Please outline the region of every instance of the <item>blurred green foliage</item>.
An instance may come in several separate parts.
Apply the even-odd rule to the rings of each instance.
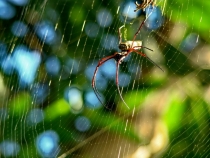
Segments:
[[[174,21],[179,21],[186,23],[188,27],[188,31],[191,32],[196,32],[198,33],[209,42],[210,42],[210,39],[208,35],[206,34],[209,30],[209,26],[210,24],[209,19],[210,9],[209,11],[210,3],[209,1],[206,1],[192,0],[185,3],[183,3],[183,0],[181,0],[171,1],[167,0],[164,14],[171,18]],[[163,0],[161,4],[162,6],[164,5],[163,2],[164,2]]]
[[[71,81],[71,85],[79,85],[83,91],[91,88],[91,83],[86,78],[84,71],[86,66],[93,61],[108,54],[113,54],[112,50],[108,52],[104,50],[97,54],[99,47],[101,38],[107,33],[117,34],[117,29],[121,23],[119,19],[120,14],[116,14],[116,10],[120,3],[111,1],[105,2],[96,0],[91,2],[69,1],[47,1],[46,6],[40,9],[39,4],[33,1],[24,8],[20,9],[15,19],[22,19],[28,22],[28,25],[34,25],[26,20],[20,13],[26,14],[28,10],[35,15],[41,11],[41,15],[38,14],[37,21],[44,19],[49,19],[53,21],[48,14],[48,8],[54,9],[57,13],[59,18],[55,19],[55,25],[57,25],[64,42],[57,45],[44,45],[42,55],[44,57],[51,54],[51,50],[62,62],[69,56],[80,60],[83,65],[82,70],[79,74],[70,76],[67,80],[61,80],[57,77],[45,77],[47,71],[40,67],[36,81],[42,82],[46,79],[52,81],[51,92],[48,96],[47,100],[39,107],[43,109],[45,116],[44,122],[40,123],[35,126],[26,126],[26,122],[21,119],[25,119],[29,111],[33,106],[32,97],[28,89],[18,91],[17,79],[3,73],[4,82],[7,88],[16,87],[15,91],[9,90],[8,101],[7,97],[1,105],[9,108],[9,117],[4,123],[9,126],[1,129],[2,136],[1,141],[7,138],[10,139],[15,135],[15,138],[21,145],[20,157],[24,157],[27,151],[29,155],[38,157],[34,143],[34,139],[42,132],[49,129],[55,130],[60,135],[61,149],[60,154],[64,153],[92,136],[103,137],[103,133],[107,132],[111,134],[116,134],[133,142],[138,146],[147,142],[136,128],[133,118],[138,117],[154,101],[157,105],[161,104],[161,106],[154,106],[153,113],[158,112],[158,116],[150,115],[155,120],[161,120],[164,124],[168,132],[169,142],[161,155],[164,157],[208,157],[210,152],[208,147],[209,141],[209,131],[210,127],[209,122],[209,104],[205,98],[206,89],[208,88],[210,79],[208,69],[204,69],[192,61],[189,54],[182,52],[178,46],[174,46],[166,40],[167,36],[167,32],[162,32],[162,37],[155,32],[150,33],[158,42],[165,63],[162,63],[165,69],[164,76],[159,73],[150,74],[153,65],[143,70],[143,78],[139,79],[124,91],[123,96],[130,108],[128,110],[120,99],[113,82],[108,84],[109,88],[105,96],[114,102],[116,108],[111,111],[104,108],[93,110],[86,108],[79,114],[73,114],[68,103],[64,100],[63,93]],[[188,33],[195,32],[200,36],[203,42],[209,46],[210,39],[209,29],[210,27],[209,14],[210,1],[191,0],[185,2],[182,0],[171,1],[169,0],[157,1],[157,5],[164,9],[163,15],[166,17],[166,23],[169,21],[174,24],[183,22],[187,25],[185,37]],[[96,14],[100,8],[107,8],[113,15],[113,24],[109,27],[104,29],[100,29],[98,36],[92,39],[88,37],[81,31],[84,20],[94,22],[96,22]],[[74,127],[74,120],[81,115],[85,116],[91,120],[91,129],[85,133],[78,132]],[[7,21],[1,21],[0,26],[7,31],[1,33],[1,40],[9,39],[9,50],[12,49],[13,39],[10,32],[6,27],[6,24],[11,24],[14,19]],[[137,26],[136,22],[134,25],[129,26],[128,37],[132,37],[134,30],[133,26]],[[23,39],[23,43],[30,45],[27,41]],[[76,46],[79,38],[80,44]],[[148,122],[149,125],[155,122]],[[121,68],[126,68],[127,64]],[[15,129],[15,134],[11,132]],[[101,135],[96,135],[102,131]],[[159,102],[162,98],[163,102]]]

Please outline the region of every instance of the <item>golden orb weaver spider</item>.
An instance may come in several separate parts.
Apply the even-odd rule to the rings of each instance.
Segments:
[[[122,42],[122,37],[121,30],[124,25],[122,26],[118,29],[119,41],[119,50],[120,48],[121,52],[116,52],[112,55],[102,58],[98,63],[94,72],[94,74],[92,80],[92,87],[98,99],[101,103],[103,106],[103,104],[99,97],[100,95],[96,88],[96,84],[95,80],[97,72],[99,67],[107,61],[111,59],[115,59],[116,63],[116,81],[117,89],[121,99],[123,102],[127,107],[129,109],[128,105],[126,103],[123,98],[119,88],[118,79],[119,65],[122,63],[123,59],[127,56],[132,52],[134,52],[146,58],[157,67],[163,71],[164,73],[164,70],[148,57],[147,56],[147,55],[139,51],[137,51],[141,48],[145,48],[151,51],[154,51],[150,49],[142,46],[142,41],[138,40],[139,41],[135,41],[135,40],[141,29],[146,20],[146,18],[141,24],[134,36],[132,41],[130,41]]]
[[[141,9],[144,9],[150,5],[150,4],[154,7],[156,3],[156,0],[145,0],[140,4],[139,5],[137,1],[135,2],[136,6],[136,10],[133,11],[135,12]]]

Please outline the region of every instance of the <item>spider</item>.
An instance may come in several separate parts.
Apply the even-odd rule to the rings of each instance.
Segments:
[[[139,4],[138,3],[137,1],[135,2],[136,6],[136,10],[133,11],[135,12],[141,9],[144,9],[150,5],[151,4],[154,8],[154,6],[156,2],[156,0],[143,0],[143,3]]]
[[[137,51],[141,48],[145,48],[151,51],[154,51],[146,47],[142,46],[142,41],[138,40],[139,41],[135,41],[135,40],[141,29],[146,20],[146,18],[141,24],[134,36],[132,41],[130,41],[122,42],[122,37],[121,30],[124,26],[125,25],[121,26],[118,30],[119,42],[119,50],[120,48],[121,52],[116,52],[112,55],[102,58],[98,63],[94,72],[94,74],[92,80],[92,87],[98,99],[101,103],[103,106],[103,104],[99,97],[100,95],[96,88],[96,84],[95,80],[97,72],[99,67],[107,61],[111,59],[115,59],[116,63],[116,81],[117,89],[121,99],[123,102],[127,107],[129,109],[128,105],[126,103],[123,98],[121,93],[120,90],[118,82],[118,77],[119,65],[122,63],[123,59],[127,57],[130,53],[134,52],[146,58],[157,67],[163,71],[164,73],[164,70],[154,62],[145,54],[139,51]]]

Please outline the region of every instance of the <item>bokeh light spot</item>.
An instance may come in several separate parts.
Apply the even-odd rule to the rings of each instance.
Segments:
[[[199,35],[195,33],[191,33],[182,41],[181,48],[182,50],[186,52],[191,52],[199,43],[199,37],[198,39]]]
[[[107,83],[108,85],[107,81],[106,76],[105,78],[102,74],[102,68],[100,67],[97,73],[95,80],[97,87],[98,90],[103,90],[107,88]],[[85,72],[86,75],[89,80],[92,81],[92,80],[96,66],[97,66],[97,64],[95,61],[94,64],[89,64],[86,69]]]
[[[52,57],[48,57],[45,63],[45,65],[46,69],[49,74],[54,76],[58,75],[58,74],[60,70],[60,66],[61,68],[60,62],[58,58],[54,56],[50,56]]]
[[[108,50],[112,50],[113,49],[118,50],[118,40],[117,36],[109,34],[108,35],[102,38],[102,43],[101,43],[104,48]]]
[[[44,157],[56,157],[56,155],[58,155],[60,149],[59,148],[58,144],[59,138],[57,133],[51,130],[47,131],[46,131],[42,133],[38,136],[36,140],[36,144],[39,154]]]
[[[38,109],[34,109],[30,110],[30,112],[28,114],[27,121],[29,125],[35,125],[41,122],[41,120],[42,122],[44,118],[44,114],[42,110],[37,108]]]
[[[116,64],[115,60],[109,60],[105,62],[101,67],[102,72],[104,75],[105,76],[110,79],[115,79],[116,71]]]
[[[80,64],[76,59],[70,59],[69,57],[69,59],[65,61],[65,64],[68,68],[69,66],[69,72],[73,73],[71,74],[76,74],[80,71],[81,67],[81,64],[80,66],[81,62]]]
[[[7,46],[3,43],[0,42],[0,65],[5,58],[6,58],[7,54]]]
[[[28,2],[28,0],[7,0],[14,4],[18,6],[25,6]]]
[[[37,24],[36,25],[35,29],[37,34],[41,39],[43,41],[48,44],[52,44],[55,43],[57,36],[55,30],[55,29],[52,24],[52,23],[47,21],[43,21]]]
[[[10,55],[8,56],[3,60],[1,64],[2,70],[3,70],[5,74],[11,75],[12,74],[14,70],[13,65],[13,60],[11,56]]]
[[[19,37],[21,37],[25,36],[28,30],[28,28],[26,24],[20,21],[15,21],[12,25],[11,30],[13,34]]]
[[[145,10],[148,17],[148,18],[145,23],[146,27],[151,30],[155,30],[159,28],[161,26],[162,26],[164,20],[162,14],[160,7],[153,6],[155,7],[149,6],[151,7],[147,7]]]
[[[22,45],[16,47],[13,53],[13,55],[12,59],[14,64],[13,65],[13,66],[17,71],[19,75],[20,83],[21,86],[28,85],[32,83],[34,81],[36,72],[37,72],[37,69],[41,61],[41,57],[39,53],[35,51],[31,51],[26,47]]]
[[[31,90],[31,96],[32,94],[34,104],[38,104],[38,105],[43,103],[45,100],[48,94],[49,90],[49,86],[47,84],[41,83],[37,83],[33,84],[33,86]]]
[[[119,85],[120,87],[124,87],[128,86],[131,80],[131,78],[128,74],[124,73],[119,73]]]
[[[95,93],[93,92],[95,91],[89,91],[85,94],[85,98],[86,104],[87,106],[94,109],[100,108],[102,105],[100,101],[98,99]],[[104,101],[104,98],[102,94],[100,92],[100,98],[103,104]]]
[[[105,9],[101,9],[101,11],[100,9],[97,15],[97,19],[98,23],[101,27],[107,27],[111,25],[113,20],[112,14],[111,14],[109,10]]]
[[[17,143],[13,141],[6,140],[0,143],[0,151],[3,156],[8,157],[16,156],[19,152],[20,150],[20,145]]]
[[[77,88],[73,87],[70,87],[66,88],[64,93],[64,97],[67,101],[69,104],[71,108],[71,112],[75,113],[79,113],[83,108],[83,102],[82,95],[81,91]]]
[[[137,17],[137,12],[134,12],[134,11],[136,8],[136,6],[134,2],[132,1],[127,3],[126,3],[122,13],[124,17],[126,17],[132,19]]]
[[[91,125],[91,124],[90,120],[86,117],[82,116],[78,116],[80,117],[76,117],[78,118],[76,119],[74,124],[75,124],[76,129],[81,132],[83,132],[88,131]]]
[[[5,1],[1,0],[0,1],[0,18],[3,19],[9,19],[13,18],[16,12],[15,8],[11,5]]]
[[[87,23],[85,27],[85,32],[88,36],[93,38],[97,36],[99,32],[99,26],[97,24],[93,23]]]

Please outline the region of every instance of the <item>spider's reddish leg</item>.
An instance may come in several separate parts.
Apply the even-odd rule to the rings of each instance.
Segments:
[[[148,60],[161,70],[164,72],[164,70],[152,60],[148,57],[146,56],[145,56]]]
[[[101,103],[102,104],[103,104],[99,97],[100,95],[96,87],[96,83],[95,80],[98,69],[103,63],[110,59],[114,58],[116,54],[106,57],[102,58],[98,63],[94,72],[94,74],[92,80],[92,87],[98,99]]]
[[[95,86],[95,80],[96,74],[100,65],[98,66],[97,64],[97,67],[96,67],[92,81],[92,87],[94,91],[94,92],[96,95],[96,96],[101,103],[103,106],[103,104],[100,98],[99,97],[100,95],[98,91]]]
[[[133,51],[142,56],[145,57],[152,63],[157,67],[163,71],[164,73],[164,70],[152,60],[145,54],[142,53],[134,50]]]
[[[144,20],[141,24],[134,36],[133,39],[133,41],[131,47],[132,49],[133,45],[133,44],[136,38],[144,24],[146,20],[145,18]]]
[[[116,71],[116,83],[119,94],[121,99],[128,109],[130,109],[124,100],[120,91],[118,82],[118,78],[119,66],[121,62],[124,58],[122,58],[117,62]]]
[[[142,46],[135,46],[132,48],[143,48],[147,49],[151,51],[154,51],[152,49]]]

